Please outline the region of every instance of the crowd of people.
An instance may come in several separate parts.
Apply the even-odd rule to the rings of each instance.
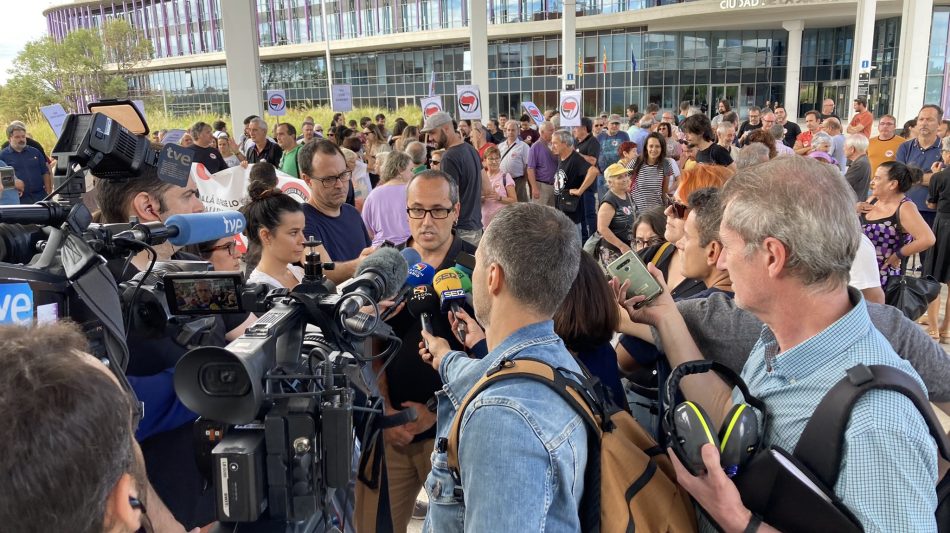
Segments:
[[[245,219],[249,253],[242,259],[230,237],[196,246],[190,256],[168,244],[155,247],[160,260],[198,256],[220,270],[246,269],[248,281],[291,290],[301,282],[305,240],[317,239],[322,259],[337,265],[324,273],[337,284],[353,277],[362,261],[382,245],[412,249],[436,271],[454,267],[462,254],[475,256],[470,298],[455,310],[434,315],[429,331],[402,306],[394,306],[386,321],[403,343],[390,360],[373,363],[385,415],[414,409],[415,419],[381,430],[381,445],[362,444],[384,467],[385,512],[395,531],[406,531],[411,519],[425,517],[425,531],[578,531],[590,441],[580,415],[553,390],[528,380],[509,380],[487,388],[461,413],[458,407],[480,379],[509,360],[527,358],[599,379],[607,402],[630,413],[661,444],[667,441],[659,422],[665,380],[679,364],[706,359],[731,367],[769,408],[763,443],[792,451],[819,400],[856,364],[893,366],[909,375],[936,407],[950,414],[950,360],[939,343],[950,341],[950,306],[933,299],[922,327],[885,302],[889,281],[916,270],[950,285],[950,123],[937,105],[924,105],[904,138],[895,134],[896,117],[873,117],[860,96],[848,121],[836,115],[833,103],[806,114],[802,130],[780,105],[751,107],[743,118],[723,99],[712,119],[688,103],[673,111],[655,105],[581,119],[579,127],[561,127],[554,109],[538,125],[528,116],[462,122],[441,111],[414,125],[397,118],[390,132],[383,114],[349,121],[339,112],[326,129],[308,118],[301,128],[248,116],[243,134],[234,138],[223,124],[196,123],[188,133],[196,158],[210,171],[251,164]],[[107,522],[134,532],[148,508],[155,520],[202,528],[215,520],[207,482],[187,455],[195,415],[179,404],[165,381],[186,348],[172,340],[130,339],[132,385],[147,407],[133,442],[128,417],[103,420],[129,436],[120,448],[106,443],[92,463],[62,467],[113,480],[85,508]],[[938,448],[918,407],[900,393],[874,390],[857,402],[852,412],[834,494],[867,531],[936,531]],[[183,187],[163,182],[153,174],[136,180],[105,180],[95,187],[102,222],[161,221],[173,214],[202,211],[193,180]],[[694,475],[671,453],[677,481],[701,508],[700,523],[727,531],[771,531],[769,523],[748,509],[712,446],[703,447],[704,474]],[[27,335],[0,349],[18,355],[0,371],[0,405],[12,411],[17,372],[55,380],[66,371],[87,379],[62,394],[79,397],[109,384],[77,355],[67,364],[45,364]],[[678,389],[718,426],[733,410],[733,389],[714,372],[684,377]],[[613,263],[635,253],[663,290],[650,304],[605,273]],[[25,129],[13,124],[7,130],[17,176],[20,201],[42,191],[47,177],[22,168]],[[356,490],[356,509],[344,529],[375,532],[379,513]],[[223,346],[256,319],[246,314],[218,320],[214,341]],[[303,204],[277,189],[277,169],[307,182],[311,199]],[[148,267],[144,251],[126,264],[109,265],[120,282]],[[457,471],[452,471],[447,445],[454,420],[459,425]],[[13,506],[28,504],[44,488],[0,495]],[[6,467],[42,451],[23,446],[0,460]],[[196,285],[195,306],[211,299],[210,288]],[[87,350],[74,336],[66,335],[71,353]],[[428,505],[416,498],[424,487]]]

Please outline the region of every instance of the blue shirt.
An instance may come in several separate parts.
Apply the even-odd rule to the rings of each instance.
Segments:
[[[24,182],[24,190],[26,194],[45,191],[45,185],[43,176],[49,172],[45,160],[40,152],[34,148],[26,145],[21,152],[15,151],[11,145],[0,151],[0,158],[15,169],[16,177]]]
[[[601,145],[601,151],[599,156],[598,165],[600,171],[602,172],[610,165],[618,162],[621,156],[620,151],[620,145],[624,142],[631,140],[625,131],[620,130],[616,135],[612,136],[603,131],[597,138]]]
[[[437,446],[432,455],[432,468],[425,483],[430,505],[422,531],[444,533],[478,532],[547,533],[575,532],[580,530],[578,510],[584,488],[584,474],[587,462],[587,430],[581,417],[554,391],[544,384],[525,379],[509,379],[490,386],[471,402],[464,413],[456,413],[459,405],[473,385],[502,359],[529,357],[577,372],[580,367],[553,331],[553,322],[549,320],[521,328],[506,339],[483,359],[470,359],[462,352],[450,352],[439,365],[444,388],[438,392],[437,439],[446,438],[455,415],[462,416],[459,456],[462,496],[455,494],[458,484],[447,467],[446,453]]]
[[[636,143],[637,147],[637,151],[638,155],[642,154],[645,147],[645,143],[646,139],[651,132],[648,128],[640,128],[630,137],[630,141]]]
[[[930,172],[932,167],[935,162],[941,161],[941,141],[939,136],[931,147],[923,149],[917,139],[913,139],[903,142],[898,148],[895,160],[909,166],[920,168],[925,173]],[[920,211],[934,212],[926,204],[928,189],[926,185],[916,184],[906,194],[914,203]]]
[[[872,390],[855,404],[845,435],[845,443],[840,473],[834,492],[859,520],[867,532],[935,532],[937,461],[936,447],[926,424],[910,399],[895,391]],[[742,371],[742,377],[751,392],[768,406],[770,417],[769,434],[765,436],[765,444],[793,451],[805,426],[818,404],[833,385],[845,376],[845,371],[857,364],[892,366],[906,372],[926,391],[924,384],[910,363],[896,355],[889,343],[872,324],[866,306],[857,290],[849,289],[853,308],[828,328],[799,345],[781,351],[772,332],[765,326]]]
[[[369,247],[371,243],[367,230],[359,213],[354,207],[348,204],[343,204],[340,209],[340,215],[336,217],[330,217],[320,212],[310,204],[302,204],[305,216],[305,226],[304,233],[307,238],[312,237],[322,242],[333,261],[349,261],[357,258],[365,247]]]

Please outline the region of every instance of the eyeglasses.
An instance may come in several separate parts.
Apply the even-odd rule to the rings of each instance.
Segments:
[[[227,250],[229,255],[234,256],[236,251],[237,242],[232,240],[232,241],[226,244],[218,245],[211,248],[209,252],[213,252],[219,250]]]
[[[407,213],[410,219],[424,219],[427,214],[431,215],[432,218],[437,220],[446,219],[453,209],[440,207],[438,208],[429,209],[417,208],[407,208]]]
[[[672,216],[678,219],[685,219],[689,211],[689,207],[675,199],[671,193],[666,196],[666,206]]]
[[[337,181],[344,184],[350,181],[352,173],[349,171],[345,171],[336,176],[330,176],[322,178],[315,178],[321,183],[324,188],[333,188]]]
[[[647,239],[635,238],[634,243],[638,248],[642,248],[655,245],[660,244],[664,241],[662,237],[655,236]]]
[[[441,161],[439,160],[432,160],[431,163],[431,165],[440,165]]]

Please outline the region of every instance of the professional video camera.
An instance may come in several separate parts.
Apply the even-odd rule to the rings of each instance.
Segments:
[[[379,318],[377,302],[393,295],[404,283],[408,265],[396,249],[379,250],[365,260],[355,281],[340,294],[333,294],[321,271],[333,265],[323,263],[310,240],[303,282],[291,291],[274,289],[258,302],[256,309],[265,313],[240,337],[224,348],[209,346],[192,349],[180,359],[175,372],[175,389],[184,404],[204,418],[229,424],[243,424],[229,431],[212,452],[213,479],[217,496],[218,518],[223,522],[253,522],[262,517],[285,522],[285,531],[312,531],[337,528],[332,507],[333,491],[346,488],[352,477],[354,411],[380,413],[379,406],[353,405],[356,390],[370,396],[362,374],[367,360],[360,344],[371,336],[389,341],[385,351],[374,358],[387,358],[398,351],[402,341]]]

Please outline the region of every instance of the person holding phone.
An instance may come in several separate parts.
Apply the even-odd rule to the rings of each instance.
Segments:
[[[636,211],[629,192],[632,170],[625,167],[621,163],[616,163],[607,167],[604,172],[608,187],[608,191],[601,202],[598,211],[598,220],[597,229],[602,238],[596,254],[600,261],[601,265],[605,267],[626,252],[630,251],[633,238],[634,222]]]
[[[0,177],[2,177],[2,182],[0,182],[0,191],[2,191],[2,196],[0,196],[0,205],[18,205],[20,202],[20,196],[24,188],[24,184],[20,179],[16,178],[14,169],[6,164],[4,161],[0,160]]]

